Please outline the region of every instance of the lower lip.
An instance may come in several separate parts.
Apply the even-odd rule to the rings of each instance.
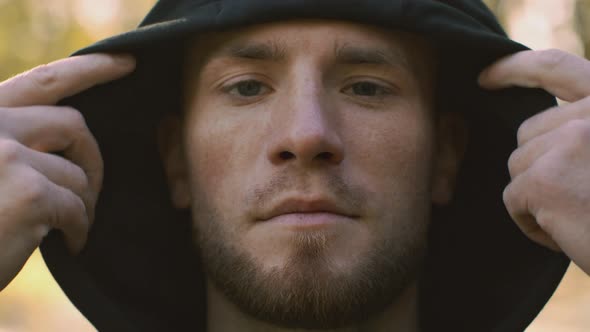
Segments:
[[[266,221],[275,224],[280,224],[293,227],[291,228],[302,229],[317,228],[344,223],[348,223],[354,220],[353,218],[347,216],[324,212],[319,212],[315,213],[293,213],[276,216]]]

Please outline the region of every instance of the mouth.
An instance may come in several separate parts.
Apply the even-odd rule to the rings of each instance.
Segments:
[[[310,199],[295,198],[285,200],[275,206],[258,221],[266,223],[281,224],[296,229],[304,229],[324,227],[341,223],[348,223],[357,221],[359,216],[330,200],[320,198],[311,200]]]

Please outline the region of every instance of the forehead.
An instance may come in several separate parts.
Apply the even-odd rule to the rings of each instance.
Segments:
[[[324,20],[294,20],[282,22],[270,23],[225,31],[203,33],[193,40],[189,47],[188,54],[193,63],[196,59],[201,65],[217,58],[230,57],[280,61],[289,59],[300,55],[309,56],[313,55],[337,58],[345,62],[349,60],[355,62],[359,61],[388,63],[410,68],[420,64],[425,65],[427,58],[431,56],[432,50],[426,41],[418,35],[400,31],[389,30],[372,26],[349,22]]]

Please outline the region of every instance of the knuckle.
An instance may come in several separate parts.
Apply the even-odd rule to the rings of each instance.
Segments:
[[[76,229],[87,228],[88,226],[86,215],[86,207],[83,201],[79,196],[62,191],[63,199],[66,205],[65,207],[56,207],[53,211],[51,218],[52,218],[50,223],[55,227],[61,229],[67,229],[65,228]]]
[[[556,118],[560,113],[562,111],[559,106],[555,106],[547,109],[538,113],[522,122],[520,126],[517,131],[517,138],[519,145],[523,144],[534,137],[539,135],[542,130],[549,124],[555,121]]]
[[[20,176],[21,188],[19,191],[20,195],[20,199],[23,204],[27,206],[31,206],[38,205],[41,200],[45,197],[47,189],[45,182],[42,176],[35,172],[29,172]]]
[[[78,133],[86,132],[88,129],[84,116],[77,110],[71,107],[62,107],[62,111],[64,112],[64,120],[72,131]]]
[[[71,165],[66,166],[69,172],[72,176],[73,181],[70,189],[76,193],[82,194],[88,192],[90,187],[90,183],[88,178],[86,174],[82,168],[74,164],[69,164]]]
[[[502,199],[503,197],[503,201],[508,211],[511,211],[511,186],[509,185],[504,189]]]
[[[50,65],[45,64],[37,67],[28,72],[26,76],[36,87],[42,90],[48,90],[52,88],[58,81],[58,74],[56,70]]]
[[[538,212],[535,220],[536,222],[542,230],[549,233],[553,233],[552,229],[555,227],[554,224],[553,219],[548,217],[544,214],[544,213],[540,212]]]
[[[516,197],[515,184],[516,183],[512,182],[507,186],[506,186],[503,192],[502,198],[505,206],[509,213],[512,214],[512,213],[515,209],[516,202],[515,201]]]
[[[48,234],[51,230],[51,228],[49,225],[41,223],[36,226],[33,230],[33,235],[34,239],[37,244],[40,244],[43,240]]]
[[[508,160],[508,169],[511,176],[517,175],[516,174],[516,173],[518,169],[519,159],[520,159],[519,156],[520,155],[519,150],[515,150],[510,156]]]
[[[519,145],[522,145],[527,140],[534,125],[534,123],[536,119],[536,117],[532,117],[524,121],[520,126],[517,131],[517,141]]]
[[[544,50],[539,52],[539,59],[538,57],[539,62],[545,69],[550,71],[554,69],[564,62],[567,58],[569,56],[568,53],[558,49],[550,49]]]
[[[0,141],[0,165],[4,166],[11,163],[16,161],[19,157],[21,147],[19,143],[15,141],[10,139],[2,138]]]
[[[78,217],[74,219],[76,220],[75,221],[83,225],[85,225],[86,224],[84,216],[86,215],[86,205],[83,200],[83,199],[76,195],[74,195],[73,209],[74,208]]]

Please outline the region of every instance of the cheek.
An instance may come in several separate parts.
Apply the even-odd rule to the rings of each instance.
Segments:
[[[188,123],[186,140],[187,144],[187,152],[193,199],[197,203],[203,204],[203,197],[207,197],[207,203],[218,211],[228,215],[233,215],[242,199],[244,188],[248,188],[248,181],[252,178],[246,175],[252,171],[255,149],[260,146],[260,135],[253,135],[261,130],[255,124],[239,115],[231,117],[221,118],[221,112],[225,110],[220,110],[192,117]]]
[[[236,181],[231,175],[235,173],[237,158],[236,154],[239,154],[240,148],[232,138],[239,134],[240,130],[239,126],[204,117],[202,118],[194,118],[190,121],[190,125],[187,129],[186,144],[188,160],[192,189],[196,196],[199,194],[204,194],[208,197],[225,197],[224,189],[228,182]]]
[[[366,125],[353,127],[346,129],[350,134],[348,144],[351,148],[352,158],[359,160],[358,167],[365,168],[364,172],[375,178],[388,179],[394,178],[398,181],[407,181],[414,182],[421,178],[428,178],[432,162],[433,150],[433,129],[431,121],[417,112],[398,112],[400,113],[389,114],[373,121],[369,119],[363,120]]]
[[[430,180],[432,171],[433,153],[433,129],[430,120],[418,112],[409,112],[388,113],[375,122],[365,118],[366,126],[357,126],[349,128],[351,135],[348,143],[351,160],[348,173],[353,181],[368,189],[368,202],[372,217],[388,220],[397,220],[401,218],[410,217],[416,209],[422,210],[429,204]]]

